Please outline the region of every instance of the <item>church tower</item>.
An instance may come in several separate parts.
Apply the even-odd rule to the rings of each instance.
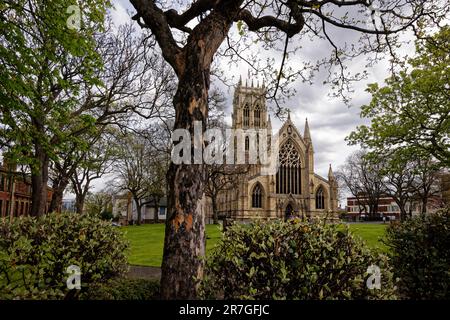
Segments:
[[[267,118],[268,116],[266,104],[266,89],[263,83],[261,87],[258,80],[256,87],[252,79],[250,84],[248,79],[243,85],[242,79],[240,79],[234,93],[233,106],[232,129],[266,129],[268,126],[268,122]]]
[[[241,78],[235,88],[233,99],[232,128],[234,132],[233,143],[236,156],[237,149],[244,150],[246,159],[253,155],[251,151],[255,144],[249,137],[259,130],[267,130],[267,149],[268,153],[276,152],[277,167],[275,171],[266,171],[263,164],[258,162],[248,162],[247,170],[238,180],[236,186],[221,193],[218,203],[218,211],[230,219],[243,221],[255,219],[288,219],[296,216],[303,219],[318,217],[330,217],[329,213],[337,210],[337,183],[331,168],[327,179],[315,173],[313,139],[308,121],[306,119],[303,133],[299,132],[289,112],[287,119],[278,130],[272,142],[272,123],[267,109],[265,85],[253,80],[246,80],[244,84]],[[263,143],[259,132],[256,137],[256,150]],[[270,148],[276,143],[276,148]],[[245,138],[245,145],[243,140],[236,140]]]

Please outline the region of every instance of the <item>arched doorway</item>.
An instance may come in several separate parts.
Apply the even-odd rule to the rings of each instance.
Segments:
[[[287,220],[293,217],[294,215],[294,211],[293,207],[290,203],[286,206],[285,211],[285,219]]]

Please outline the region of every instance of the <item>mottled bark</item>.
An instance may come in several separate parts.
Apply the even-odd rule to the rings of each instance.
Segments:
[[[202,204],[203,188],[202,184],[203,164],[196,165],[184,164],[178,165],[171,163],[168,173],[169,190],[168,195],[168,216],[166,222],[166,227],[161,282],[161,294],[163,299],[195,299],[197,295],[197,279],[201,279],[203,275],[203,263],[202,258],[205,252],[205,219]],[[207,84],[203,75],[199,85],[193,84],[186,81],[186,84],[180,83],[179,88],[174,100],[177,111],[177,128],[187,127],[193,136],[193,123],[197,120],[204,122],[207,116]]]
[[[167,176],[169,185],[168,200],[168,217],[166,221],[166,227],[161,282],[161,295],[163,299],[196,299],[199,281],[203,276],[205,248],[205,218],[203,204],[204,165],[200,164],[177,164],[171,163]],[[218,10],[216,14],[211,14],[193,30],[184,49],[182,62],[177,65],[177,73],[179,80],[178,88],[173,101],[176,112],[176,116],[174,129],[182,128],[190,131],[192,145],[194,140],[194,121],[202,121],[202,130],[205,130],[208,113],[208,93],[210,81],[210,67],[215,53],[227,35],[232,22],[232,16],[225,16],[234,13]],[[234,9],[238,10],[239,4]]]

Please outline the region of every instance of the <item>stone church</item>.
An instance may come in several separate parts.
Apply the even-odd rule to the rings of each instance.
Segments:
[[[336,216],[338,200],[337,184],[330,165],[327,179],[318,175],[314,171],[314,146],[307,119],[302,135],[289,116],[278,132],[278,169],[274,175],[261,174],[261,166],[257,164],[249,165],[249,170],[239,180],[237,187],[220,193],[217,202],[219,214],[233,220],[244,221],[261,218],[266,219],[287,219],[293,217],[307,218],[318,217],[332,218]],[[270,138],[272,134],[271,120],[268,113],[265,99],[266,89],[262,86],[244,83],[240,80],[235,90],[233,104],[232,129],[266,129]],[[209,207],[206,214],[210,218],[212,213]],[[246,139],[245,146],[247,151],[248,144]]]

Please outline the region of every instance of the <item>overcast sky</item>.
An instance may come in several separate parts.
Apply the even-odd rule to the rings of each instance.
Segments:
[[[315,151],[315,165],[316,173],[326,178],[329,164],[336,169],[344,163],[346,157],[358,147],[349,147],[344,139],[356,126],[367,122],[359,118],[359,107],[370,101],[370,95],[365,92],[368,83],[381,82],[388,76],[388,64],[383,60],[374,67],[369,69],[367,79],[354,85],[354,93],[350,94],[352,99],[350,108],[339,98],[330,97],[331,90],[329,86],[321,85],[325,79],[325,71],[320,71],[315,77],[312,85],[303,83],[299,81],[293,85],[298,93],[283,105],[291,110],[291,118],[299,130],[303,133],[305,118],[308,118]],[[327,43],[322,41],[318,41],[302,47],[298,54],[298,60],[304,59],[310,61],[314,61],[325,52],[329,55],[331,46]],[[112,14],[115,23],[122,23],[128,21],[129,17],[127,10],[135,12],[128,0],[114,0],[115,8]],[[225,67],[227,75],[234,75],[237,80],[240,74],[245,82],[247,76],[247,66],[244,62],[236,68]],[[355,37],[355,33],[351,31],[330,30],[341,41],[345,41]],[[360,71],[365,68],[365,57],[351,61],[350,71]],[[233,89],[225,89],[228,97],[228,104],[227,117],[231,119]],[[279,129],[282,123],[272,116],[272,124],[274,129]],[[222,84],[212,82],[218,87]],[[412,49],[405,47],[404,51]],[[278,58],[279,54],[274,56]]]
[[[304,129],[305,118],[308,118],[315,154],[315,173],[327,177],[329,163],[335,170],[343,164],[347,156],[358,148],[349,146],[345,141],[345,137],[360,124],[368,122],[360,118],[359,114],[360,106],[370,101],[370,95],[365,92],[368,83],[381,82],[388,76],[388,61],[381,61],[374,67],[367,69],[368,75],[367,79],[354,84],[354,93],[350,94],[352,107],[347,107],[340,98],[330,96],[332,89],[328,86],[322,84],[325,79],[326,71],[322,70],[316,74],[312,85],[298,81],[294,86],[297,92],[295,96],[288,100],[283,106],[291,110],[291,118],[302,134]],[[308,61],[315,61],[319,57],[329,55],[332,50],[329,43],[322,41],[314,41],[302,47],[293,59],[292,66],[298,63],[300,67],[303,60]],[[114,0],[114,9],[112,13],[113,22],[117,25],[131,21],[128,11],[132,13],[136,12],[128,0]],[[241,75],[245,82],[248,73],[247,65],[243,64],[233,67],[225,66],[224,69],[227,76],[235,76],[236,81]],[[356,35],[353,31],[337,30],[329,30],[333,37],[342,42],[354,39]],[[233,91],[214,81],[212,84],[224,90],[228,98],[227,120],[231,122],[232,101]],[[360,71],[365,70],[365,57],[352,60],[349,66],[350,71]],[[280,128],[282,123],[272,115],[272,123],[274,131]],[[108,179],[103,179],[96,184],[95,190],[98,191],[104,187],[104,182]],[[415,48],[412,46],[402,48],[401,52],[410,52]],[[279,62],[279,53],[272,53]]]

